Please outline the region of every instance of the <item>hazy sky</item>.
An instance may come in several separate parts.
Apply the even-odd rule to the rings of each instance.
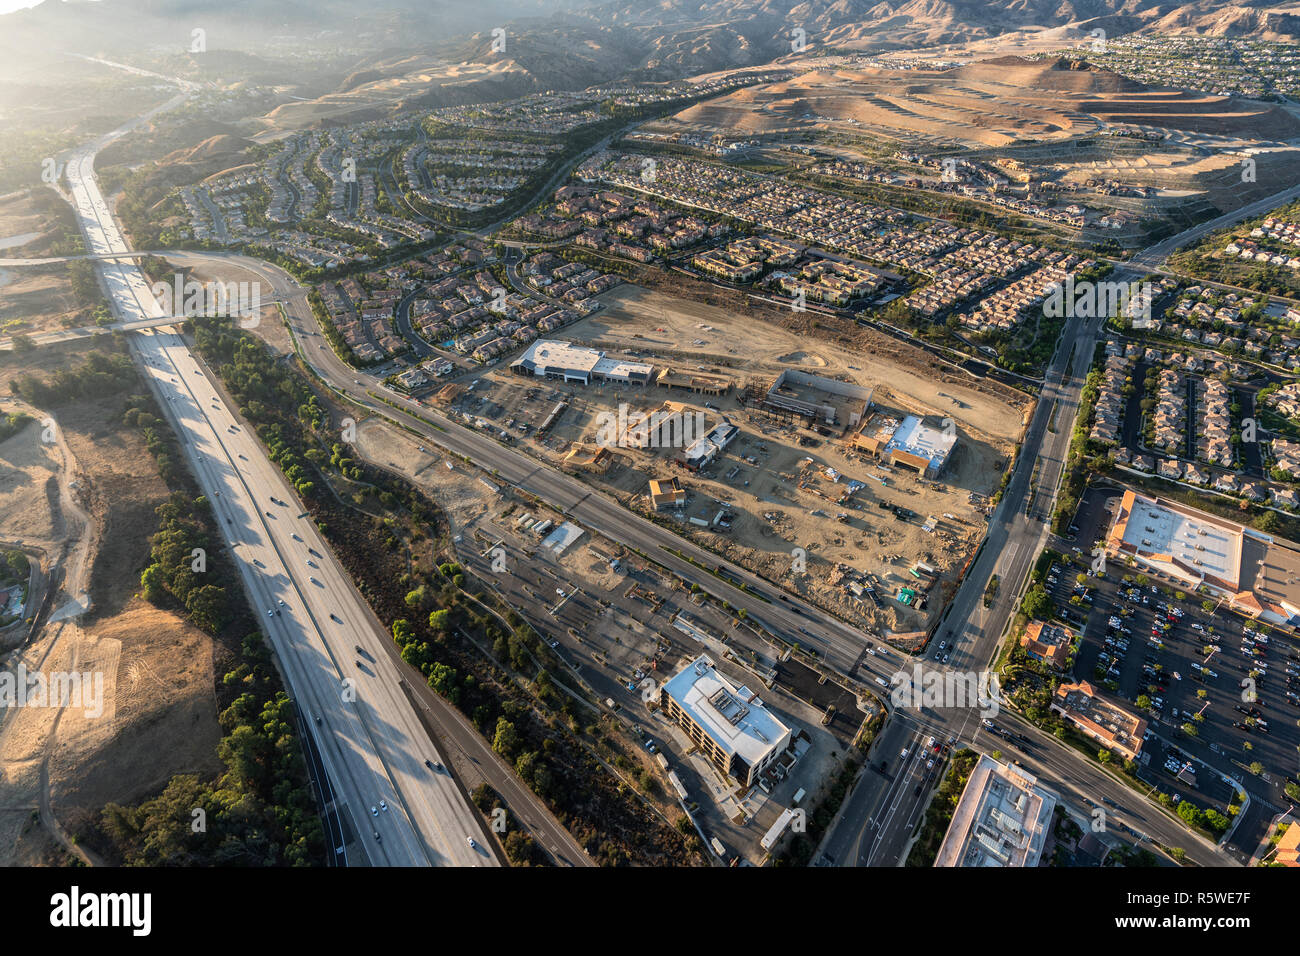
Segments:
[[[33,7],[37,5],[42,0],[0,0],[0,14],[10,13],[16,10]]]

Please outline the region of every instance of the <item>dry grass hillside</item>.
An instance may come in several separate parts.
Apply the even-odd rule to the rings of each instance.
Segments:
[[[59,442],[43,442],[41,428],[32,426],[0,445],[0,538],[39,544],[52,556],[72,544],[62,565],[67,575],[53,615],[31,644],[4,658],[2,666],[102,674],[102,706],[21,708],[0,715],[0,861],[4,865],[68,862],[68,853],[83,854],[66,836],[110,801],[131,803],[153,793],[177,772],[211,773],[221,768],[215,755],[220,732],[216,719],[213,641],[172,612],[152,606],[135,595],[158,521],[154,510],[169,493],[138,429],[121,425],[124,395],[99,401],[67,405],[50,412],[7,400],[1,407],[56,419]]]

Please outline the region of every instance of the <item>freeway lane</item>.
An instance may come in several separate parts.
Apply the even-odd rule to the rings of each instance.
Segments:
[[[212,492],[219,522],[224,521],[248,589],[268,611],[268,626],[278,630],[286,616],[297,618],[299,607],[311,626],[284,628],[288,651],[279,657],[296,665],[311,693],[295,695],[308,720],[322,715],[320,730],[365,761],[373,779],[361,780],[371,808],[382,800],[392,808],[367,824],[389,839],[377,845],[384,863],[477,863],[480,856],[468,847],[465,836],[483,837],[478,827],[465,834],[445,833],[444,821],[454,819],[461,796],[450,778],[431,772],[423,760],[440,761],[398,687],[399,676],[385,652],[390,642],[328,550],[309,517],[301,517],[288,483],[270,460],[258,461],[259,441],[233,417],[178,336],[160,333],[145,337],[161,343],[158,360],[145,354],[158,379],[177,379],[193,401],[168,399],[168,404],[194,442],[195,461]],[[385,826],[402,806],[421,828],[397,827],[402,852],[397,852]],[[357,681],[356,705],[344,699],[341,686],[345,676]],[[426,826],[440,837],[428,848],[417,837]],[[188,426],[189,418],[202,419],[210,428]],[[241,513],[244,502],[252,502],[252,515]],[[323,648],[310,638],[323,638]]]
[[[511,808],[516,817],[531,831],[538,845],[569,865],[593,865],[579,842],[554,818],[544,803],[522,783],[512,769],[501,761],[481,734],[457,710],[431,690],[414,669],[400,659],[395,643],[380,629],[376,645],[366,644],[370,657],[362,662],[366,671],[382,669],[386,676],[382,686],[392,692],[390,704],[396,708],[399,683],[403,678],[411,695],[435,738],[463,753]],[[276,516],[275,527],[286,526],[304,538],[317,532],[309,520],[300,521],[280,505],[262,506]],[[272,492],[280,501],[292,500],[292,493],[279,470],[272,465],[266,476],[267,487],[279,488]],[[335,657],[342,663],[341,674],[351,673],[357,659],[352,645],[345,639],[338,646]],[[298,552],[309,577],[323,578],[308,562],[322,563],[304,550],[305,544],[291,539],[288,545],[291,552]],[[316,617],[328,635],[334,627],[330,610]],[[338,587],[354,588],[350,578],[340,569]],[[251,448],[243,448],[251,460],[258,444],[250,435]],[[322,542],[312,546],[319,553],[328,554]],[[437,763],[448,763],[445,759],[432,753],[428,756]],[[294,289],[306,308],[305,295],[295,284]],[[209,261],[207,254],[195,254],[194,261]],[[360,595],[354,595],[359,606],[366,606]],[[417,779],[426,768],[414,767]],[[179,256],[181,263],[191,265],[189,259]],[[224,423],[227,427],[236,424],[233,419]],[[240,470],[248,466],[240,460]]]
[[[267,628],[291,694],[312,718],[309,725],[347,814],[341,814],[358,843],[348,855],[386,865],[490,865],[500,862],[487,851],[479,816],[450,778],[435,774],[423,762],[439,756],[397,683],[396,671],[385,651],[389,640],[310,522],[293,516],[303,511],[282,475],[226,405],[180,339],[164,332],[146,332],[131,337],[133,348],[165,410],[177,426],[178,437],[213,508],[251,596],[268,610]],[[99,191],[92,167],[96,150],[128,127],[71,156],[66,172],[78,218],[91,254],[125,251],[125,244]],[[165,315],[137,267],[124,262],[107,262],[99,266],[106,290],[119,319],[134,320]],[[340,687],[343,676],[356,681],[355,703],[345,700]],[[267,507],[272,495],[287,503],[278,516]],[[317,575],[307,571],[314,550]],[[382,800],[388,807],[365,819]]]

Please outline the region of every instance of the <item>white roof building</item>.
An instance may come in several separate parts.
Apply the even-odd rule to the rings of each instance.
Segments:
[[[766,708],[756,693],[743,686],[738,687],[716,669],[711,658],[701,655],[662,685],[661,698],[666,714],[677,722],[716,766],[746,786],[754,784],[759,776],[791,742],[791,730]]]
[[[1056,794],[1039,784],[1035,776],[1022,768],[1008,766],[982,754],[969,777],[935,861],[935,867],[1037,867],[1057,802]]]
[[[655,368],[651,365],[606,358],[604,351],[573,345],[564,341],[537,339],[509,366],[513,372],[541,377],[561,378],[567,382],[590,383],[593,379],[642,384],[648,384]]]
[[[955,429],[938,429],[925,425],[919,416],[909,415],[904,418],[883,450],[881,457],[917,469],[929,477],[935,477],[941,472],[956,444],[957,438]]]

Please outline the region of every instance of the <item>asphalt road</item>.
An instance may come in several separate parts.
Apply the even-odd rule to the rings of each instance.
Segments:
[[[959,590],[922,666],[926,670],[968,672],[986,669],[1016,608],[1021,585],[1050,536],[1047,526],[1061,476],[1080,396],[1103,320],[1098,318],[1069,325],[1045,377],[1045,383],[1010,482],[991,519],[986,543]],[[1107,796],[1126,808],[1122,815],[1139,830],[1165,844],[1186,848],[1188,858],[1203,865],[1232,865],[1236,861],[1144,801],[1135,799],[1130,790],[1060,743],[1024,723],[1023,732],[1039,739],[1032,756],[991,739],[980,723],[981,711],[973,706],[894,710],[872,753],[895,764],[904,746],[913,749],[921,733],[986,750],[1001,748],[1063,794]],[[840,866],[903,865],[931,787],[910,770],[895,777],[866,768],[841,809],[841,816],[823,844],[824,855]],[[983,606],[983,595],[993,573],[999,575],[1000,587],[990,607]],[[933,659],[940,641],[946,645],[947,662]],[[1056,404],[1055,432],[1047,430]],[[922,794],[915,794],[915,782],[922,782]]]
[[[1133,270],[1156,270],[1176,250],[1199,240],[1211,232],[1261,214],[1272,208],[1291,201],[1300,196],[1300,185],[1296,185],[1261,199],[1209,221],[1192,227],[1146,248],[1132,258],[1129,263]]]

